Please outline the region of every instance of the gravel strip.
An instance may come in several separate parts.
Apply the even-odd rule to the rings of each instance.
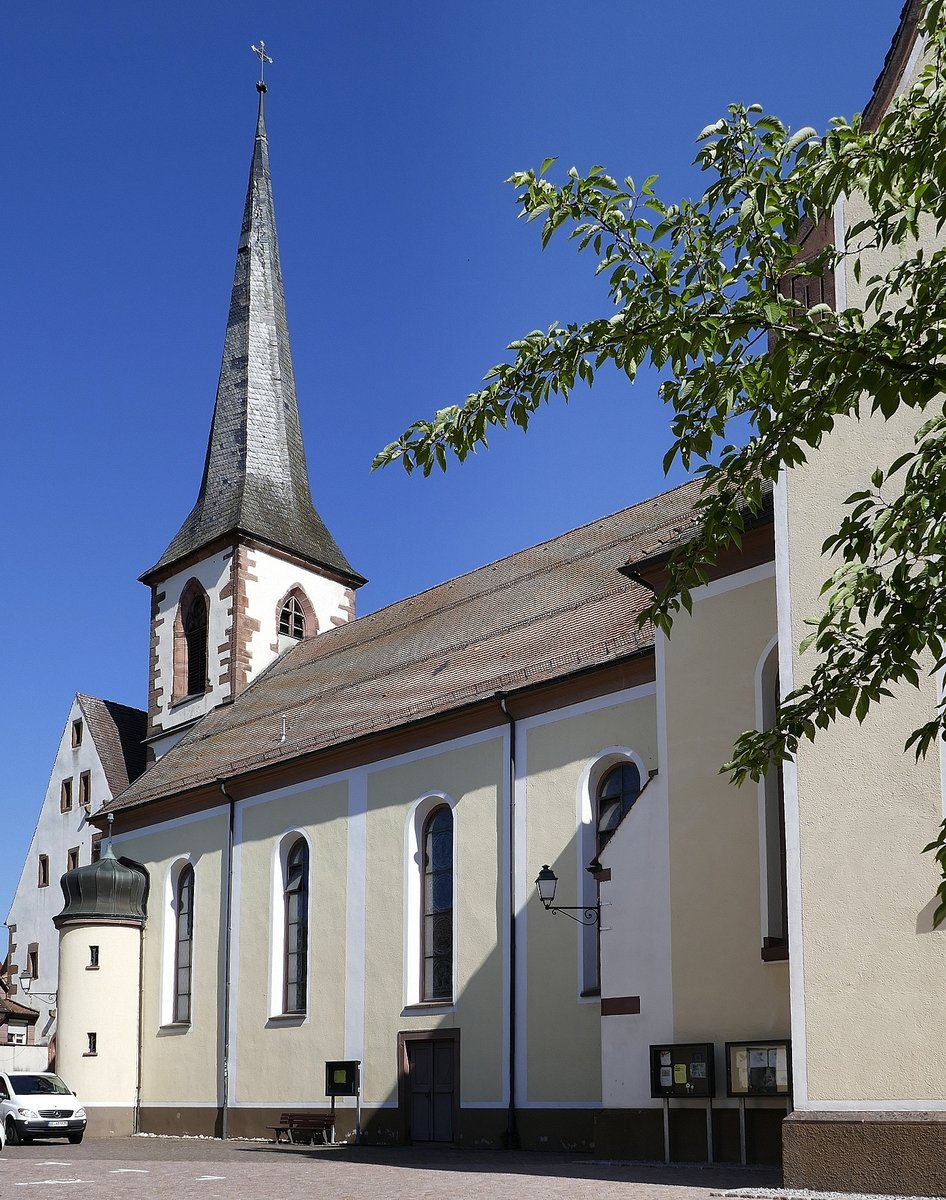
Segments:
[[[731,1198],[735,1200],[946,1200],[946,1197],[922,1197],[869,1193],[846,1193],[827,1191],[814,1191],[806,1189],[780,1188],[742,1188],[726,1191],[711,1191],[712,1196]]]

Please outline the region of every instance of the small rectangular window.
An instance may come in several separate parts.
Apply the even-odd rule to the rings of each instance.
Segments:
[[[67,870],[70,871],[77,869],[79,865],[79,847],[73,847],[68,850],[67,857]]]
[[[79,803],[81,807],[88,811],[91,806],[91,786],[90,771],[85,771],[80,774],[79,781]]]
[[[35,982],[39,976],[39,949],[37,943],[31,943],[28,949],[27,958],[27,970],[33,981]]]
[[[61,786],[61,812],[66,812],[71,811],[73,804],[72,782],[71,778],[62,779]]]
[[[20,1045],[27,1045],[27,1026],[24,1024],[10,1023],[7,1027],[7,1044]]]
[[[93,834],[91,848],[91,854],[90,861],[94,863],[100,861],[101,855],[101,843],[103,836],[101,833]]]
[[[46,887],[49,883],[49,867],[48,856],[44,854],[38,855],[38,887]]]
[[[92,1056],[97,1055],[97,1036],[96,1032],[88,1032],[87,1034],[88,1046],[87,1055]]]
[[[90,953],[89,959],[89,969],[97,969],[99,966],[99,945],[90,945],[89,949]]]
[[[72,748],[76,749],[80,747],[82,743],[83,731],[83,723],[81,719],[75,719],[72,724],[71,742]]]

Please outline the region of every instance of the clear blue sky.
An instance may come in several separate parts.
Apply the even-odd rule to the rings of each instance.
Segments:
[[[536,228],[517,221],[508,173],[558,154],[563,168],[603,163],[616,175],[658,173],[668,196],[700,190],[690,164],[695,134],[732,100],[761,103],[796,127],[863,108],[897,22],[900,0],[679,0],[673,5],[630,0],[414,0],[410,3],[216,0],[208,3],[39,0],[9,7],[4,23],[4,247],[0,294],[5,531],[0,613],[4,644],[0,732],[4,769],[0,903],[6,915],[71,699],[77,690],[134,705],[146,704],[149,596],[136,577],[157,560],[196,497],[214,397],[256,112],[254,42],[263,37],[273,57],[267,111],[277,216],[300,405],[316,505],[352,564],[371,580],[358,597],[363,613],[662,490],[666,424],[649,380],[632,389],[614,378],[539,416],[529,434],[498,436],[491,452],[431,480],[368,469],[374,453],[415,418],[462,399],[517,335],[550,322],[589,317],[604,303],[600,287],[565,242],[541,253]]]

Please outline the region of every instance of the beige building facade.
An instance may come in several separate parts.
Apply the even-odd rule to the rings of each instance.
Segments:
[[[812,465],[783,481],[666,636],[640,620],[670,553],[695,533],[700,483],[694,481],[354,621],[354,593],[361,582],[312,506],[299,430],[275,230],[261,83],[260,106],[221,377],[198,503],[158,563],[142,577],[154,594],[148,769],[94,816],[133,887],[148,881],[129,918],[107,900],[61,917],[60,998],[64,1054],[81,1080],[92,1134],[129,1128],[154,1133],[265,1136],[289,1114],[334,1113],[338,1138],[592,1152],[627,1159],[780,1162],[793,1186],[863,1187],[885,1163],[887,1190],[928,1194],[946,1170],[946,1053],[941,1016],[946,934],[932,930],[933,865],[918,853],[944,814],[941,762],[908,763],[901,745],[935,700],[932,690],[899,697],[861,727],[841,725],[760,784],[733,789],[719,772],[740,732],[772,721],[779,698],[805,678],[806,660],[795,653],[827,570],[819,552],[864,464],[911,430],[863,423],[836,431]],[[880,108],[916,69],[915,4],[909,3],[878,88]],[[82,959],[92,944],[126,967],[120,1005],[137,1032],[107,1022],[105,978]],[[326,1096],[326,1063],[358,1063],[361,1101]],[[834,279],[838,303],[862,303],[855,280]],[[856,198],[835,216],[839,235],[856,219]]]

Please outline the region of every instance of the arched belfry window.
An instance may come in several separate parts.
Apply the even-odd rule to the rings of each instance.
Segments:
[[[181,871],[176,884],[174,901],[175,923],[175,957],[173,1021],[188,1024],[191,1020],[193,926],[194,912],[194,873],[193,866],[187,865]]]
[[[276,621],[278,635],[282,638],[290,638],[297,640],[313,637],[319,630],[317,617],[308,596],[302,587],[296,584],[280,599],[276,607]]]
[[[285,917],[283,1011],[287,1013],[301,1013],[306,1011],[308,967],[308,931],[309,855],[308,846],[304,838],[298,838],[289,849],[285,862],[284,897],[284,913]]]
[[[197,580],[192,579],[182,592],[175,621],[174,634],[174,676],[173,695],[175,703],[185,697],[204,694],[209,688],[209,664],[208,660],[210,604],[206,593]]]
[[[641,778],[639,768],[632,762],[621,762],[606,772],[599,782],[596,797],[596,850],[599,854],[605,847],[619,825],[636,801],[641,791]]]
[[[280,611],[279,620],[279,633],[298,639],[305,638],[305,616],[301,605],[295,595],[290,595]]]
[[[184,630],[187,653],[187,694],[198,694],[206,691],[207,673],[208,608],[204,595],[196,595],[188,607],[184,621]]]
[[[421,999],[425,1001],[451,1001],[453,992],[453,906],[454,884],[453,853],[454,828],[452,811],[443,804],[432,812],[424,825],[422,841],[423,855],[423,902]]]

